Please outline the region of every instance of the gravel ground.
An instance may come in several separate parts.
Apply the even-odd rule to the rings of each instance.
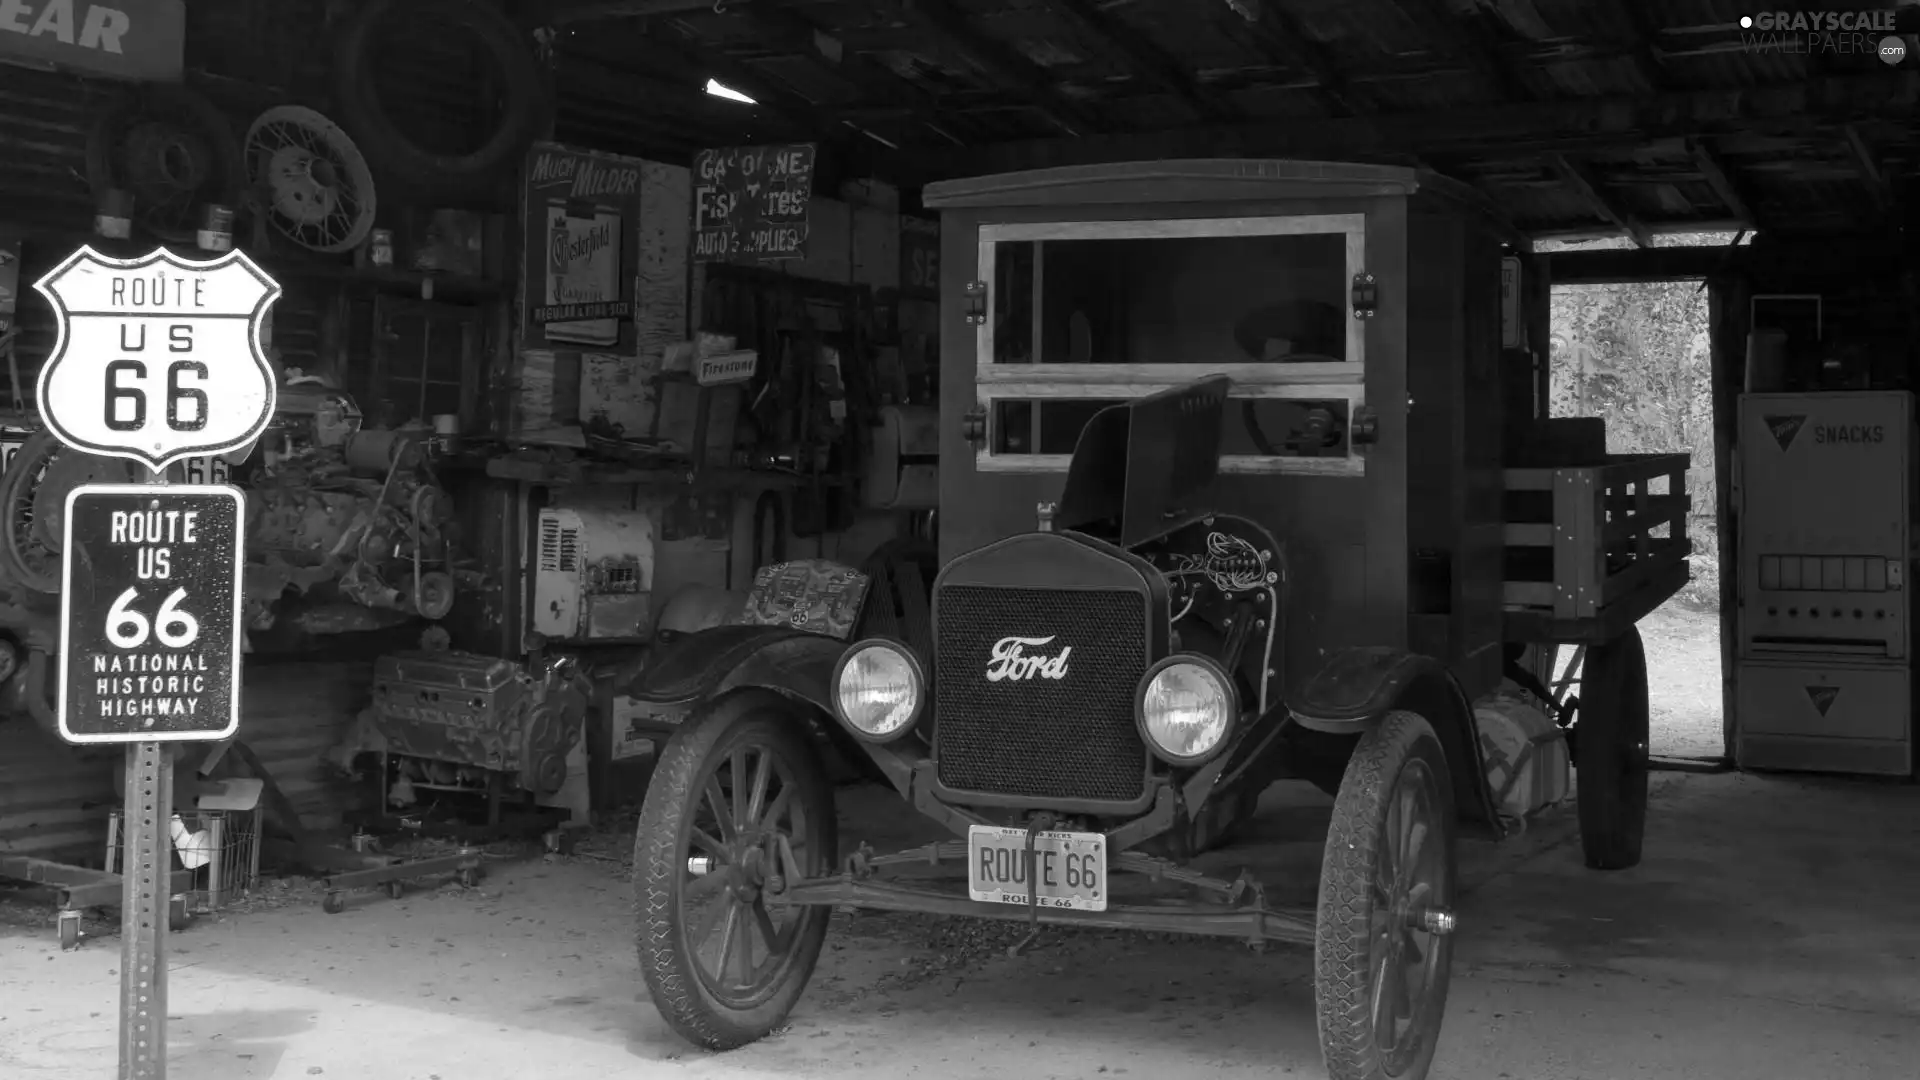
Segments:
[[[1256,953],[1237,941],[1049,930],[1035,948],[1009,956],[1022,924],[840,912],[809,991],[778,1034],[732,1054],[706,1055],[665,1030],[635,969],[622,836],[592,837],[579,855],[496,860],[478,889],[424,878],[400,900],[360,893],[342,915],[326,916],[304,882],[252,908],[204,917],[170,941],[169,1074],[187,1080],[520,1080],[701,1078],[705,1080],[1264,1080],[1324,1077],[1315,1034],[1310,950],[1283,946]],[[1911,1076],[1920,1048],[1920,981],[1914,973],[1920,942],[1906,899],[1920,883],[1909,853],[1920,840],[1920,790],[1743,775],[1657,777],[1647,862],[1633,871],[1597,875],[1582,867],[1571,813],[1557,812],[1508,844],[1460,847],[1461,920],[1441,1052],[1429,1080],[1892,1080]],[[113,1075],[120,949],[109,939],[63,955],[47,925],[0,929],[0,1078],[82,1080]],[[1298,804],[1266,805],[1247,844],[1224,854],[1259,862],[1262,881],[1310,898],[1327,808],[1314,792]],[[852,799],[859,818],[893,828],[908,821],[897,805]]]
[[[1639,624],[1648,661],[1652,751],[1659,756],[1718,759],[1724,756],[1722,678],[1718,612],[1702,609],[1677,598],[1646,616]]]
[[[1722,677],[1718,611],[1702,611],[1675,600],[1655,611],[1640,623],[1649,663],[1650,700],[1652,708],[1652,749],[1656,754],[1686,757],[1720,757],[1724,755]]]

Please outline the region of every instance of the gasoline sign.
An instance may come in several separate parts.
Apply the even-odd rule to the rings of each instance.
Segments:
[[[240,491],[222,485],[100,485],[75,487],[66,500],[58,710],[61,735],[73,743],[123,743],[147,740],[221,740],[232,736],[238,727],[244,510]]]
[[[40,371],[37,400],[45,423],[65,445],[82,452],[136,460],[156,471],[188,457],[224,454],[251,445],[266,429],[276,406],[277,381],[261,346],[261,324],[280,287],[238,249],[212,261],[187,261],[162,248],[135,260],[112,259],[83,246],[35,284],[57,312],[58,336],[54,351]]]

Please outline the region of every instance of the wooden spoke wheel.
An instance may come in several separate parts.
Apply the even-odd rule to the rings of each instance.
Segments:
[[[7,575],[20,585],[35,592],[52,595],[60,591],[62,569],[58,533],[47,539],[49,523],[38,515],[39,495],[47,469],[60,445],[51,433],[40,431],[29,436],[0,477],[0,512],[5,513],[4,534],[0,534],[0,557],[4,557]]]
[[[52,433],[39,430],[28,437],[0,476],[0,512],[6,516],[0,527],[0,560],[8,577],[24,588],[46,595],[57,595],[62,588],[65,497],[74,487],[89,483],[126,483],[132,475],[126,462],[64,450]]]
[[[1322,867],[1315,958],[1316,995],[1321,1046],[1331,1080],[1419,1080],[1426,1075],[1440,1032],[1449,984],[1455,879],[1455,810],[1445,754],[1430,724],[1417,714],[1395,710],[1362,738],[1350,761],[1336,800]]]
[[[682,727],[666,745],[647,791],[635,839],[634,875],[640,967],[656,1006],[670,1027],[690,1042],[718,1051],[756,1041],[779,1026],[803,992],[823,945],[831,909],[782,903],[786,872],[783,847],[807,878],[831,873],[837,840],[832,789],[801,717],[772,695],[747,694],[729,698]]]
[[[1572,737],[1578,814],[1585,860],[1589,868],[1605,870],[1627,869],[1640,863],[1648,804],[1650,719],[1647,667],[1643,643],[1637,628],[1629,628],[1624,634],[1587,650],[1580,680],[1580,705]]]

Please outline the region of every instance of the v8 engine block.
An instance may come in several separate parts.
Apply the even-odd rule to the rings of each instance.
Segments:
[[[537,675],[513,661],[457,651],[420,651],[385,655],[377,665],[373,690],[373,720],[389,752],[452,765],[511,774],[517,786],[540,795],[555,792],[566,782],[568,754],[581,737],[590,687],[569,659],[551,662]]]

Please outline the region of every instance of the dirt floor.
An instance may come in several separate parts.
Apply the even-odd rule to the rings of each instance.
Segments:
[[[1721,654],[1719,639],[1719,617],[1717,611],[1704,611],[1676,599],[1651,613],[1639,623],[1648,659],[1653,751],[1656,755],[1720,758],[1724,755]]]
[[[474,891],[428,881],[400,901],[365,893],[337,917],[320,913],[317,893],[297,883],[268,889],[245,909],[204,918],[171,939],[170,1074],[183,1080],[253,1080],[327,1076],[392,1080],[600,1080],[605,1077],[816,1078],[1165,1078],[1320,1076],[1307,952],[1286,946],[1258,954],[1235,942],[1048,931],[1036,951],[1009,958],[1019,924],[840,914],[811,990],[782,1034],[728,1055],[705,1055],[673,1038],[648,1004],[632,952],[624,860],[609,835],[581,855],[500,862]],[[1582,868],[1566,812],[1505,845],[1462,845],[1463,923],[1435,1080],[1610,1080],[1678,1076],[1702,1080],[1905,1080],[1920,1049],[1920,936],[1909,901],[1920,881],[1920,788],[1756,777],[1663,775],[1658,780],[1646,863],[1632,871],[1599,876]],[[57,951],[47,908],[14,901],[0,939],[0,1076],[21,1080],[89,1080],[114,1074],[119,948],[111,933],[68,955]],[[1280,903],[1308,900],[1328,805],[1317,793],[1275,790],[1246,842],[1219,855],[1277,884]],[[868,789],[848,792],[846,829],[884,843],[910,840],[911,818],[888,813],[890,795]]]
[[[343,915],[325,916],[309,882],[273,881],[235,909],[200,918],[171,940],[170,1074],[183,1080],[257,1080],[321,1076],[400,1080],[497,1080],[683,1076],[738,1080],[779,1077],[1086,1078],[1320,1077],[1307,951],[1285,946],[1257,954],[1238,942],[1047,930],[1036,951],[1007,956],[1023,925],[840,912],[812,987],[783,1033],[730,1055],[707,1055],[675,1039],[654,1013],[634,965],[624,833],[609,828],[572,855],[496,859],[479,889],[422,880],[400,901],[359,893]],[[1433,1080],[1622,1080],[1683,1075],[1700,1080],[1891,1080],[1912,1076],[1920,1048],[1920,933],[1909,902],[1920,882],[1920,790],[1910,786],[1732,775],[1659,775],[1645,863],[1634,871],[1596,875],[1581,866],[1571,811],[1557,811],[1517,841],[1461,846],[1463,898],[1450,1004]],[[18,895],[0,902],[0,1076],[25,1080],[89,1080],[113,1075],[120,952],[112,923],[98,922],[81,951],[61,954],[45,902]],[[1718,655],[1712,616],[1669,609],[1643,623],[1654,677],[1658,753],[1710,756],[1719,752]],[[1328,801],[1291,785],[1270,793],[1249,837],[1215,858],[1256,873],[1279,903],[1310,903]],[[844,835],[898,847],[920,838],[921,822],[870,787],[843,792]]]

